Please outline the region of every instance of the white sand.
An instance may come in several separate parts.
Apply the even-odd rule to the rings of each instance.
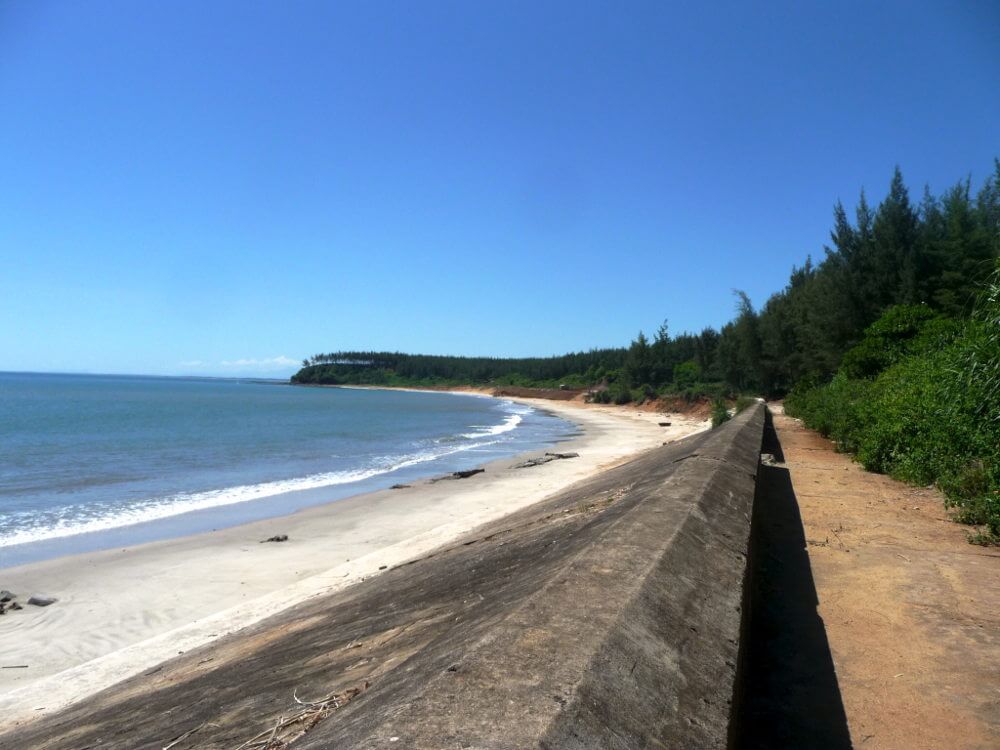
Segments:
[[[532,399],[514,399],[561,415],[579,425],[584,435],[561,444],[556,450],[580,452],[580,458],[555,461],[534,468],[512,469],[520,459],[489,463],[486,473],[462,480],[415,484],[409,489],[375,492],[303,510],[292,515],[188,537],[115,550],[71,556],[0,571],[4,587],[18,593],[44,592],[59,597],[59,603],[46,608],[28,607],[0,618],[0,666],[28,665],[26,669],[0,669],[0,727],[50,712],[191,649],[306,600],[378,574],[380,566],[390,566],[423,554],[484,523],[538,501],[637,452],[706,428],[705,422],[631,409]],[[259,540],[278,533],[290,536],[288,543],[258,544]],[[668,429],[656,425],[667,418],[673,423]]]

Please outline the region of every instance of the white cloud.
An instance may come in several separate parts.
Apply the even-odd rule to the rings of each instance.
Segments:
[[[235,360],[223,360],[220,364],[221,367],[236,369],[241,369],[254,368],[260,370],[273,370],[286,369],[300,364],[299,360],[296,360],[283,355],[267,358],[243,358]]]
[[[282,355],[262,358],[241,358],[232,360],[208,361],[197,359],[188,360],[179,362],[177,367],[189,372],[195,370],[199,371],[204,374],[223,374],[227,373],[256,374],[286,372],[292,369],[296,369],[301,365],[301,361]]]

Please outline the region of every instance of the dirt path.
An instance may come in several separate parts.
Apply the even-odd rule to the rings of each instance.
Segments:
[[[832,656],[832,672],[843,707],[837,705],[836,690],[827,704],[830,714],[845,717],[849,737],[828,739],[824,747],[841,747],[847,742],[865,750],[940,748],[1000,748],[1000,550],[967,544],[966,528],[948,521],[939,493],[866,472],[848,458],[835,452],[829,442],[778,411],[774,416],[779,464],[770,472],[772,495],[791,494],[792,512],[772,524],[780,533],[798,535],[799,572],[811,577],[816,600],[800,597],[791,607],[818,606],[810,615],[821,622],[818,652]],[[770,556],[770,586],[780,586],[778,568],[796,563]],[[778,507],[781,501],[768,497],[770,507]],[[799,627],[801,636],[816,622]],[[794,521],[796,502],[800,523]]]

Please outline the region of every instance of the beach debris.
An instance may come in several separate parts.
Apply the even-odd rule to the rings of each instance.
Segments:
[[[260,543],[264,543],[273,542],[278,543],[288,541],[288,534],[281,534],[273,536],[261,541]]]
[[[282,714],[273,726],[259,733],[234,750],[278,750],[286,747],[307,733],[335,710],[345,705],[369,688],[367,680],[362,687],[354,687],[339,693],[333,693],[314,701],[307,701],[298,698],[297,691],[293,691],[293,699],[297,705],[294,713],[287,718]]]
[[[516,464],[514,468],[528,468],[544,464],[552,461],[566,459],[577,458],[580,454],[573,452],[561,453],[551,452],[547,452],[542,456],[530,459],[520,464]]]
[[[204,721],[203,723],[184,733],[167,744],[163,746],[163,750],[169,750],[177,745],[206,726],[218,726]]]
[[[27,602],[30,605],[41,607],[46,607],[58,601],[56,597],[38,594],[30,597]]]
[[[485,472],[485,469],[481,468],[467,470],[461,471],[457,471],[452,473],[452,478],[458,479],[462,479],[470,477],[479,473]]]
[[[391,486],[389,489],[394,490],[409,488],[410,488],[411,485],[399,483]]]
[[[668,421],[664,421],[666,422],[660,422],[659,421],[658,426],[664,427],[668,427],[672,426],[672,422]]]
[[[447,480],[464,479],[480,473],[485,472],[485,469],[481,468],[454,472],[449,475],[432,479],[431,482],[435,482]]]
[[[24,669],[29,668],[28,665],[5,665],[0,667],[0,669]]]
[[[13,611],[23,609],[22,605],[16,601],[16,594],[6,590],[0,590],[0,615],[4,615],[9,610]]]

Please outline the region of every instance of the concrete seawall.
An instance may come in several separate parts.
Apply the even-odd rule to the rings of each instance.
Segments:
[[[631,539],[639,551],[636,569],[637,581],[578,684],[576,701],[551,725],[541,746],[565,748],[725,747],[731,745],[738,707],[738,671],[747,583],[752,508],[763,426],[762,405],[720,430],[690,456],[672,477],[649,495],[633,519],[635,535]],[[688,505],[688,512],[679,525],[663,509],[675,504]]]
[[[765,411],[760,404],[716,430],[654,450],[477,531],[454,546],[390,570],[349,589],[305,604],[112,688],[59,714],[0,736],[0,747],[63,747],[160,748],[183,737],[173,748],[235,748],[301,708],[294,700],[358,688],[361,692],[336,710],[282,732],[296,750],[315,748],[723,748],[729,746],[736,713],[738,672],[754,490]]]

